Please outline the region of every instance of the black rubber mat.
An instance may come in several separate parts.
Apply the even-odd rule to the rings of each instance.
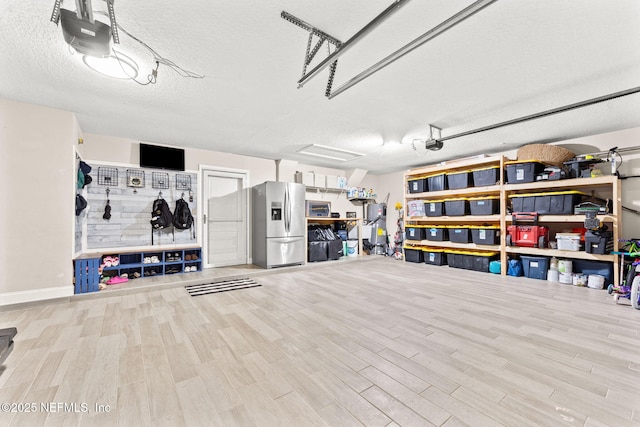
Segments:
[[[208,284],[190,285],[184,287],[191,296],[197,296],[218,293],[251,288],[262,286],[253,280],[248,278],[242,278],[238,279],[228,280],[210,283]]]

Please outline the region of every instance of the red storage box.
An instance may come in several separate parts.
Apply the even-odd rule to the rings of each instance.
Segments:
[[[538,214],[534,212],[532,213],[513,213],[513,223],[507,227],[507,231],[506,242],[507,246],[517,246],[541,248],[547,247],[549,240],[549,228],[546,226],[538,226]],[[529,225],[522,225],[523,222]]]

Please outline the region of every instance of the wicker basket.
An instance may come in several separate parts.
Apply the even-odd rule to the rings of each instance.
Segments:
[[[518,149],[517,154],[517,160],[538,160],[544,164],[562,167],[564,162],[576,156],[573,152],[565,148],[558,146],[546,144],[529,144]]]

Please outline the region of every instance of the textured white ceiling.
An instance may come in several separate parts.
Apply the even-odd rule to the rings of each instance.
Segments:
[[[141,86],[131,81],[111,79],[88,69],[64,42],[61,29],[49,22],[54,0],[3,0],[0,4],[0,97],[74,111],[84,132],[117,136],[170,145],[198,148],[349,169],[357,167],[379,174],[453,158],[514,148],[529,142],[548,142],[640,126],[640,93],[535,121],[447,141],[440,152],[426,152],[398,142],[427,137],[429,123],[441,127],[445,136],[640,86],[640,0],[500,0],[333,99],[324,98],[328,69],[298,90],[308,33],[279,17],[283,9],[344,42],[393,2],[389,0],[294,0],[194,1],[114,2],[118,23],[165,57],[188,70],[207,76],[203,79],[185,79],[161,64],[156,85]],[[334,88],[467,6],[472,0],[411,0],[339,59]],[[313,143],[365,153],[364,157],[343,164],[296,155],[297,149]],[[143,81],[154,65],[150,53],[121,31],[118,49],[138,59]],[[93,0],[94,9],[104,9],[103,1]],[[65,0],[63,7],[75,9],[75,1]]]

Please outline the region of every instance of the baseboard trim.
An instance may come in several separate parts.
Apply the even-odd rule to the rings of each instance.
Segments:
[[[69,286],[46,288],[31,290],[11,292],[4,293],[0,293],[0,306],[18,304],[46,300],[68,297],[74,295],[74,288],[70,284]]]

